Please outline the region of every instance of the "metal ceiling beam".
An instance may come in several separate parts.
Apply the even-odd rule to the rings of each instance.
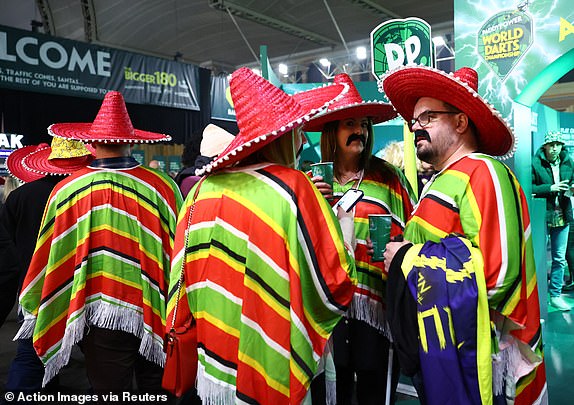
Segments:
[[[285,21],[274,18],[260,13],[246,7],[240,5],[228,0],[209,0],[209,6],[215,9],[222,11],[229,12],[238,17],[244,18],[289,34],[322,45],[329,45],[331,46],[339,44],[339,42],[315,32],[310,31],[300,27],[295,26]]]
[[[42,19],[43,26],[44,30],[44,33],[56,36],[55,24],[54,23],[50,7],[47,0],[36,0],[36,4]]]
[[[377,14],[383,17],[387,17],[388,19],[393,18],[403,18],[402,16],[370,0],[346,0],[361,7]]]
[[[85,37],[86,41],[90,43],[97,40],[98,36],[96,18],[95,8],[92,0],[81,0],[81,4],[82,12],[84,20],[84,25]]]

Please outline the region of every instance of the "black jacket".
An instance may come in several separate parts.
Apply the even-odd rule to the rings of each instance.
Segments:
[[[24,184],[11,192],[6,201],[0,216],[0,263],[14,262],[15,267],[10,267],[10,274],[8,274],[8,266],[0,265],[0,288],[3,298],[0,302],[0,316],[5,317],[10,312],[18,295],[34,251],[44,210],[50,194],[57,183],[65,177],[62,176],[47,176],[38,180]]]
[[[566,221],[570,223],[574,220],[570,198],[565,196],[563,192],[551,192],[550,188],[554,181],[550,164],[546,158],[542,147],[540,147],[534,156],[532,162],[532,191],[535,197],[546,198],[546,219],[549,223],[553,214],[555,196],[556,197],[558,193],[559,204],[563,211]],[[570,157],[567,151],[563,148],[560,154],[560,167],[559,165],[560,180],[568,180],[568,185],[573,185],[574,181],[574,162]]]

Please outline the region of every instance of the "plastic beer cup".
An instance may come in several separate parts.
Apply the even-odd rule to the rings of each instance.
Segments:
[[[371,241],[372,241],[374,252],[372,257],[372,261],[384,261],[384,253],[386,249],[386,244],[390,241],[391,219],[391,214],[368,214],[369,224],[369,232]]]

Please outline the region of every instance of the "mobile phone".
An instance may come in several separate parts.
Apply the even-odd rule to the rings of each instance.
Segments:
[[[361,200],[365,193],[361,190],[351,188],[345,192],[341,198],[336,204],[337,206],[341,206],[342,209],[348,212]]]

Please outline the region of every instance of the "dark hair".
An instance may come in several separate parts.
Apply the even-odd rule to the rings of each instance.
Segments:
[[[194,166],[196,158],[200,153],[200,143],[191,141],[185,144],[184,149],[181,156],[181,163],[183,167],[190,167]],[[201,137],[192,137],[192,139],[201,139]]]

